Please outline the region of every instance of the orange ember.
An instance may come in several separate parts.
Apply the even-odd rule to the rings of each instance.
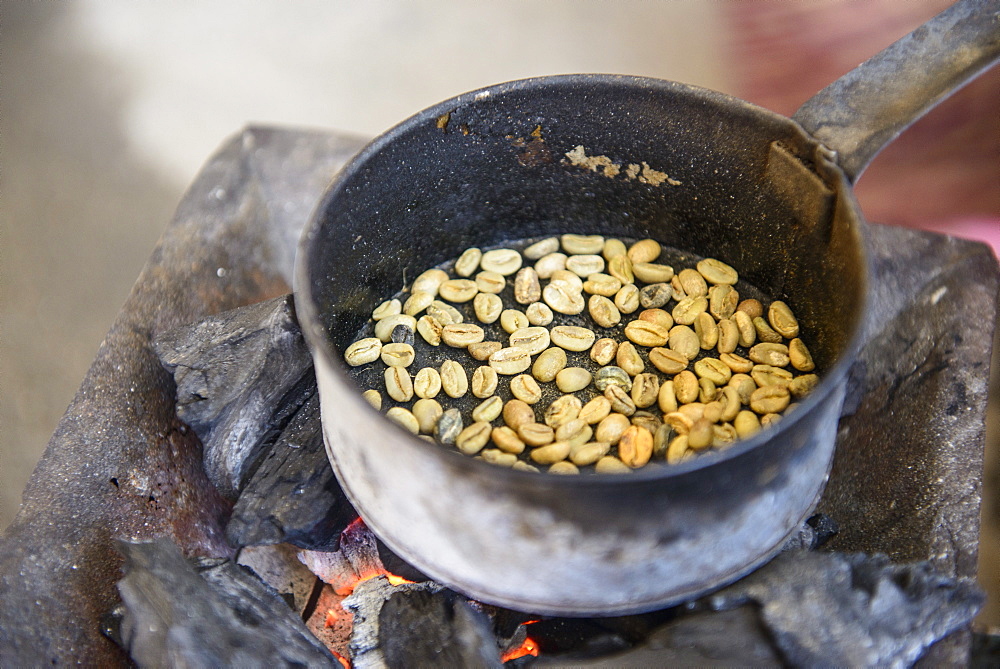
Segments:
[[[364,522],[362,518],[358,515],[343,531],[342,529],[342,534],[349,534],[360,530],[366,527]]]
[[[344,668],[345,669],[351,669],[351,666],[349,660],[341,654],[331,650],[331,652]]]
[[[364,574],[356,581],[348,586],[336,589],[337,594],[344,595],[350,595],[358,585],[363,582],[379,576],[385,576],[391,585],[397,586],[414,582],[383,570],[379,571],[374,571]]]
[[[526,637],[523,643],[518,647],[505,653],[501,658],[502,662],[505,662],[528,655],[533,656],[539,656],[539,650],[535,641],[529,637]]]

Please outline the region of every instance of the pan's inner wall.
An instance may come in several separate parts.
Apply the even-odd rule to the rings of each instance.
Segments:
[[[600,76],[554,78],[544,85],[535,80],[494,87],[488,95],[469,94],[406,121],[370,146],[326,195],[311,251],[309,279],[313,297],[336,348],[345,349],[376,306],[427,268],[459,255],[468,246],[492,247],[508,240],[571,232],[638,238],[651,237],[679,249],[724,260],[773,298],[787,300],[803,321],[803,332],[821,369],[828,368],[845,346],[861,315],[863,263],[847,206],[836,207],[844,221],[801,221],[772,182],[767,167],[770,144],[777,140],[804,156],[812,150],[791,122],[728,97],[668,82]],[[580,145],[586,155],[621,167],[617,176],[573,165],[566,155]],[[647,166],[678,182],[655,185],[625,175],[628,165]]]

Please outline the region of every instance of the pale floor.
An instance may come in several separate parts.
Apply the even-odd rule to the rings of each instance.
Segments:
[[[321,127],[372,135],[435,101],[487,84],[533,75],[594,71],[650,75],[735,93],[735,84],[721,61],[721,3],[567,0],[461,3],[453,0],[332,3],[315,0],[295,3],[179,0],[168,3],[79,2],[33,3],[0,1],[3,47],[0,51],[0,236],[0,528],[12,521],[24,485],[138,273],[199,166],[226,137],[250,122]],[[1000,564],[1000,531],[989,525],[982,557],[986,564]],[[996,484],[998,452],[993,451],[988,485]],[[994,594],[989,621],[1000,623]],[[998,574],[983,574],[998,593]],[[1000,442],[996,424],[990,444]]]

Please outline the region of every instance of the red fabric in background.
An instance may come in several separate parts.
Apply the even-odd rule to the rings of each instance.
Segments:
[[[988,241],[1000,257],[1000,67],[994,67],[923,117],[878,155],[859,180],[855,193],[869,220],[932,230]],[[725,5],[729,39],[726,57],[731,64],[737,96],[788,116],[817,91],[952,4],[949,0],[867,0],[863,1],[815,0],[808,2],[732,2]]]

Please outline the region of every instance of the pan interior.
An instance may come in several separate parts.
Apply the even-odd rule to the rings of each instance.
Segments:
[[[720,94],[672,83],[623,77],[578,76],[516,82],[461,96],[416,115],[374,142],[337,178],[320,207],[308,256],[310,292],[333,346],[342,351],[356,338],[375,306],[407,285],[418,273],[457,256],[469,246],[494,247],[518,240],[571,232],[630,238],[651,237],[682,252],[722,259],[772,299],[783,299],[793,306],[820,371],[830,368],[845,349],[862,316],[864,267],[847,184],[818,164],[817,147],[789,120]]]

